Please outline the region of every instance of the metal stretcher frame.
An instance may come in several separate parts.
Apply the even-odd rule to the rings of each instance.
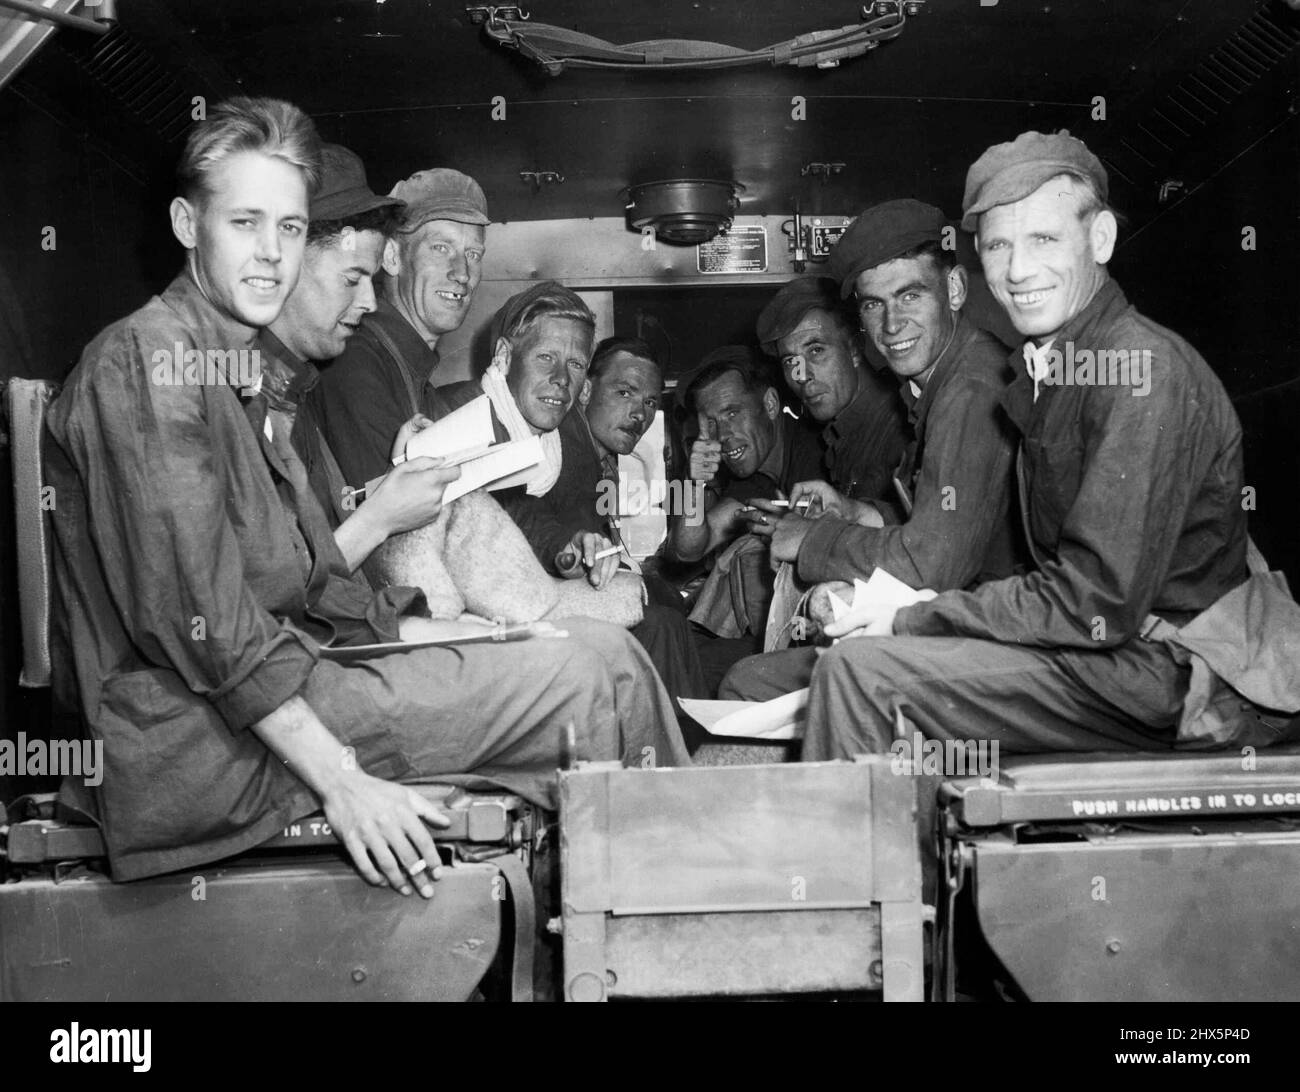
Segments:
[[[560,774],[565,999],[573,1001],[882,990],[885,1000],[922,1000],[924,921],[916,814],[916,779],[892,773],[888,756],[870,756],[855,762],[641,770],[593,762]]]

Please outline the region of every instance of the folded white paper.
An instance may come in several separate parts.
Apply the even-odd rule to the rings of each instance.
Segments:
[[[482,448],[494,443],[495,437],[492,422],[490,401],[486,395],[482,395],[435,422],[429,427],[417,433],[408,441],[405,453],[408,459],[423,457],[444,458],[471,449]]]
[[[475,490],[486,486],[490,490],[495,491],[526,482],[533,469],[542,461],[541,437],[534,435],[524,439],[494,445],[460,462],[461,477],[447,485],[442,501],[445,505]]]
[[[805,688],[765,702],[728,701],[678,698],[683,710],[713,735],[770,740],[791,740],[803,738],[809,690]]]

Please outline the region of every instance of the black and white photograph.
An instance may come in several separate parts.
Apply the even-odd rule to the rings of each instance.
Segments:
[[[21,1053],[32,1065],[167,1074],[195,1064],[204,1036],[174,1003],[365,1002],[886,1003],[876,1033],[1006,1025],[1005,1004],[1061,1032],[1046,1002],[1085,1002],[1068,1047],[1099,1074],[1242,1070],[1282,1059],[1259,1002],[1300,1001],[1300,261],[1300,0],[656,0],[542,0],[516,5],[428,0],[0,0],[0,1000],[27,1003]],[[892,1002],[928,1003],[919,1025]]]

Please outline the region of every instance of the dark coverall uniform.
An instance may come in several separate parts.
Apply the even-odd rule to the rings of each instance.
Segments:
[[[398,641],[400,616],[420,613],[424,597],[414,588],[389,588],[378,594],[351,577],[290,440],[290,422],[259,393],[247,407],[229,382],[158,382],[154,363],[181,350],[251,351],[257,331],[218,312],[183,272],[160,297],[103,331],[88,347],[49,411],[46,473],[55,490],[55,605],[52,644],[56,701],[79,714],[90,738],[103,741],[105,772],[97,789],[72,784],[75,803],[98,814],[115,879],[126,880],[194,866],[243,852],[320,806],[308,788],[249,728],[299,694],[336,738],[354,748],[359,768],[378,777],[503,785],[538,803],[554,806],[555,768],[563,758],[566,724],[575,725],[579,753],[600,760],[623,753],[639,764],[650,746],[661,765],[688,761],[667,695],[657,686],[645,653],[617,627],[581,620],[569,626],[573,638],[410,649],[349,664],[322,657],[321,647]]]
[[[898,396],[894,376],[886,369],[878,370],[870,364],[863,364],[856,396],[838,415],[821,429],[826,480],[842,494],[855,500],[893,502],[892,475],[903,455],[909,434],[904,407]]]
[[[367,315],[338,358],[322,367],[320,380],[309,393],[306,401],[350,487],[358,487],[390,470],[390,451],[399,428],[418,411],[433,420],[448,411],[432,383],[440,357],[388,300],[380,298],[375,311]]]
[[[1019,508],[1013,503],[1015,432],[1001,405],[1002,395],[1012,377],[1004,345],[960,316],[950,345],[936,365],[918,399],[905,382],[902,389],[914,433],[898,477],[911,488],[912,512],[905,522],[872,529],[828,515],[816,520],[801,544],[797,560],[798,576],[806,583],[867,579],[877,565],[914,588],[961,589],[1013,574]],[[723,683],[721,697],[736,700],[765,700],[808,686],[819,651],[814,648],[798,648],[752,657],[736,665]]]
[[[804,759],[815,760],[889,751],[897,713],[931,739],[997,739],[1002,753],[1173,748],[1189,675],[1161,644],[1143,639],[1138,631],[1149,613],[1181,625],[1246,578],[1246,516],[1242,506],[1241,429],[1222,384],[1191,345],[1133,310],[1117,284],[1109,280],[1053,342],[1057,350],[1149,352],[1149,391],[1116,383],[1035,384],[1017,353],[1018,376],[1004,394],[1004,406],[1021,435],[1024,506],[1036,567],[1029,572],[904,608],[894,618],[895,637],[844,640],[821,655],[813,676]]]

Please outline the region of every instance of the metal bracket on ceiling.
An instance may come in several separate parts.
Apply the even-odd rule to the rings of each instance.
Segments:
[[[873,3],[863,5],[860,14],[860,18],[867,19],[895,14],[900,14],[911,17],[921,14],[925,6],[926,0],[874,0]]]
[[[822,184],[826,183],[831,175],[838,174],[845,168],[844,162],[813,162],[802,165],[800,173],[804,177],[815,174],[821,176]]]
[[[89,2],[84,6],[101,9],[93,19],[72,15],[65,11],[46,7],[31,0],[4,0],[0,7],[21,13],[37,20],[101,35],[107,34],[117,20],[115,0]],[[76,6],[67,3],[67,7]]]
[[[1170,179],[1166,179],[1161,183],[1158,194],[1158,203],[1162,205],[1166,204],[1174,194],[1181,192],[1185,189],[1185,184],[1182,180]]]
[[[565,180],[564,176],[558,172],[547,170],[538,170],[536,171],[523,171],[519,172],[521,180],[532,185],[534,194],[538,194],[544,184],[562,184]]]
[[[485,23],[492,27],[498,27],[508,21],[517,22],[530,20],[531,16],[530,12],[526,12],[518,5],[468,5],[465,10],[467,16],[473,25],[481,25]]]

